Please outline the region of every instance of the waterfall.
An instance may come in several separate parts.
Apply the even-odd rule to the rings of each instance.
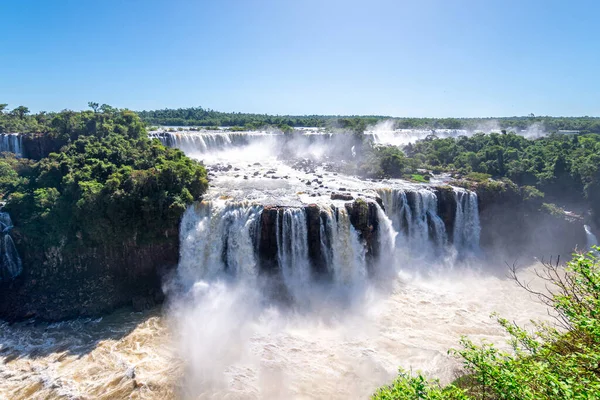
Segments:
[[[333,285],[339,288],[352,288],[363,284],[373,274],[385,277],[396,272],[398,267],[440,266],[457,256],[462,257],[478,253],[480,228],[476,193],[457,188],[442,195],[427,187],[416,190],[384,189],[379,191],[384,204],[383,208],[373,201],[358,213],[354,207],[332,205],[291,207],[270,206],[224,201],[203,202],[189,207],[183,217],[180,230],[181,254],[178,275],[186,284],[225,277],[236,279],[252,279],[263,273],[279,282],[275,292],[287,294],[296,301],[307,300],[313,282],[323,276],[330,277]],[[453,226],[452,241],[447,232],[447,227]]]
[[[598,240],[597,238],[592,231],[590,226],[586,225],[584,225],[584,227],[586,235],[587,243],[587,248],[591,250],[593,246],[598,246]]]
[[[15,153],[16,156],[21,157],[23,153],[22,139],[22,135],[15,133],[0,133],[0,152],[10,152]]]
[[[401,260],[406,257],[412,260],[419,259],[428,259],[435,262],[450,254],[457,254],[461,256],[472,254],[476,254],[479,250],[480,227],[477,195],[473,192],[458,188],[453,188],[456,205],[453,228],[453,239],[451,243],[446,228],[446,224],[439,214],[439,202],[441,201],[433,190],[425,188],[416,190],[392,189],[379,189],[378,193],[382,199],[385,209],[385,214],[391,222],[393,233],[389,233],[389,228],[384,225],[381,232],[388,237],[393,236],[396,252],[401,252],[396,256]]]
[[[309,231],[306,208],[300,207],[270,209],[268,213],[263,207],[244,203],[204,202],[189,207],[184,214],[180,230],[181,253],[178,275],[185,286],[201,280],[209,280],[226,276],[248,279],[257,276],[261,265],[273,256],[276,269],[267,271],[281,277],[282,282],[293,298],[300,299],[313,280],[313,262],[309,255]],[[335,285],[350,286],[364,282],[367,275],[365,255],[365,246],[351,222],[349,214],[345,207],[323,207],[313,229],[321,234],[320,241],[315,244],[319,248]],[[264,248],[258,243],[265,239]],[[259,237],[264,229],[265,238]]]
[[[224,274],[235,276],[254,277],[258,274],[257,261],[255,254],[255,243],[260,215],[262,208],[256,205],[242,204],[217,204],[209,202],[203,202],[187,209],[183,216],[180,231],[181,253],[178,271],[180,276],[185,282],[192,283],[199,280],[213,279]]]
[[[224,150],[236,147],[244,146],[250,144],[251,142],[263,140],[268,137],[278,136],[279,135],[251,132],[240,133],[236,132],[149,132],[148,137],[159,139],[164,146],[177,148],[187,153],[206,153]]]
[[[448,239],[444,223],[438,214],[438,200],[436,195],[433,191],[425,189],[407,192],[401,189],[383,189],[378,191],[383,201],[387,216],[392,222],[393,229],[397,232],[396,239],[396,247],[407,250],[412,256],[420,258],[429,254],[440,255],[447,245]]]
[[[306,214],[304,208],[287,208],[279,212],[276,224],[278,260],[285,284],[293,292],[300,290],[310,283],[311,276],[311,269],[308,254],[308,234]]]
[[[394,228],[392,221],[381,207],[375,202],[377,209],[377,218],[379,225],[379,268],[386,270],[381,272],[395,272],[396,259],[397,255],[395,249],[396,240],[398,233]]]
[[[459,188],[454,188],[456,203],[456,214],[453,233],[455,247],[460,254],[475,253],[479,251],[480,230],[481,231],[479,218],[478,201],[476,193]]]
[[[326,254],[326,263],[332,275],[334,283],[344,285],[350,285],[359,283],[365,280],[367,272],[366,268],[364,244],[360,242],[358,234],[352,225],[346,208],[333,207],[324,210],[326,215],[323,232],[325,233],[326,239],[321,241],[321,245],[327,247],[322,249],[323,254]]]
[[[22,270],[22,263],[12,238],[10,235],[10,231],[13,226],[9,214],[4,212],[0,212],[0,282],[9,281],[21,274]]]

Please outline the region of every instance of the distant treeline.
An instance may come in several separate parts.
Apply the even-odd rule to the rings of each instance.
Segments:
[[[150,125],[177,126],[236,126],[254,129],[269,125],[274,126],[307,127],[325,127],[340,128],[353,127],[357,125],[372,125],[385,120],[394,120],[394,128],[401,129],[465,129],[469,130],[490,129],[522,130],[538,125],[540,129],[549,132],[555,132],[561,130],[575,130],[584,133],[600,133],[600,117],[559,117],[537,116],[532,115],[520,117],[482,118],[393,118],[389,116],[349,116],[315,115],[298,116],[239,113],[225,113],[199,107],[191,108],[168,109],[138,112],[141,118]]]
[[[254,129],[266,126],[314,127],[345,127],[352,124],[354,119],[364,121],[366,125],[390,118],[386,116],[348,116],[308,115],[302,116],[255,114],[245,113],[226,113],[198,107],[192,108],[168,109],[138,112],[139,116],[150,125],[177,126],[236,126]]]
[[[387,120],[392,120],[394,129],[465,129],[471,131],[508,130],[525,130],[533,127],[545,132],[556,132],[560,130],[571,130],[583,133],[600,133],[600,117],[558,117],[536,116],[489,118],[397,118],[376,115],[364,116],[307,115],[303,116],[257,114],[243,113],[226,113],[198,107],[170,109],[136,112],[147,125],[178,126],[193,126],[214,127],[218,126],[237,127],[245,129],[256,129],[268,126],[276,126],[284,130],[289,127],[316,127],[349,129],[353,131],[361,131],[366,127]],[[43,133],[51,129],[50,123],[57,113],[43,111],[33,114],[24,105],[9,110],[6,104],[0,104],[0,133],[12,132],[29,133]],[[111,111],[112,107],[90,102],[90,107],[97,112]]]

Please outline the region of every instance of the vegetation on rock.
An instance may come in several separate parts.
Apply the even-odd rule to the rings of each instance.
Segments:
[[[159,141],[148,139],[143,123],[134,112],[93,104],[93,111],[76,112],[64,111],[56,114],[42,125],[44,133],[54,142],[62,145],[59,151],[35,162],[6,155],[0,159],[0,195],[7,200],[6,210],[11,214],[17,230],[41,250],[64,242],[69,246],[99,246],[131,239],[141,242],[159,239],[168,227],[177,225],[186,206],[201,196],[207,188],[206,172],[203,166],[187,157],[179,150],[164,147]]]
[[[419,161],[422,168],[437,168],[441,170],[458,172],[477,182],[486,182],[489,177],[509,179],[518,185],[528,187],[526,197],[548,198],[555,202],[578,203],[584,198],[591,207],[600,226],[600,134],[585,134],[569,135],[555,134],[532,140],[513,133],[500,134],[496,133],[486,134],[479,133],[471,137],[462,136],[457,138],[437,138],[431,137],[406,146],[404,150],[408,157]]]

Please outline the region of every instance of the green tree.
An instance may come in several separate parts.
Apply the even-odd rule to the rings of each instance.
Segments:
[[[19,106],[12,111],[14,115],[18,116],[19,119],[24,119],[25,115],[29,113],[30,111],[27,107],[23,106]]]

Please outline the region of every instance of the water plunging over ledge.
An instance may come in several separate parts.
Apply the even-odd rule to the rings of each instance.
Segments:
[[[7,282],[12,280],[22,273],[22,264],[21,259],[14,244],[13,240],[10,234],[10,231],[13,227],[11,219],[8,213],[4,212],[0,212],[0,282]]]

